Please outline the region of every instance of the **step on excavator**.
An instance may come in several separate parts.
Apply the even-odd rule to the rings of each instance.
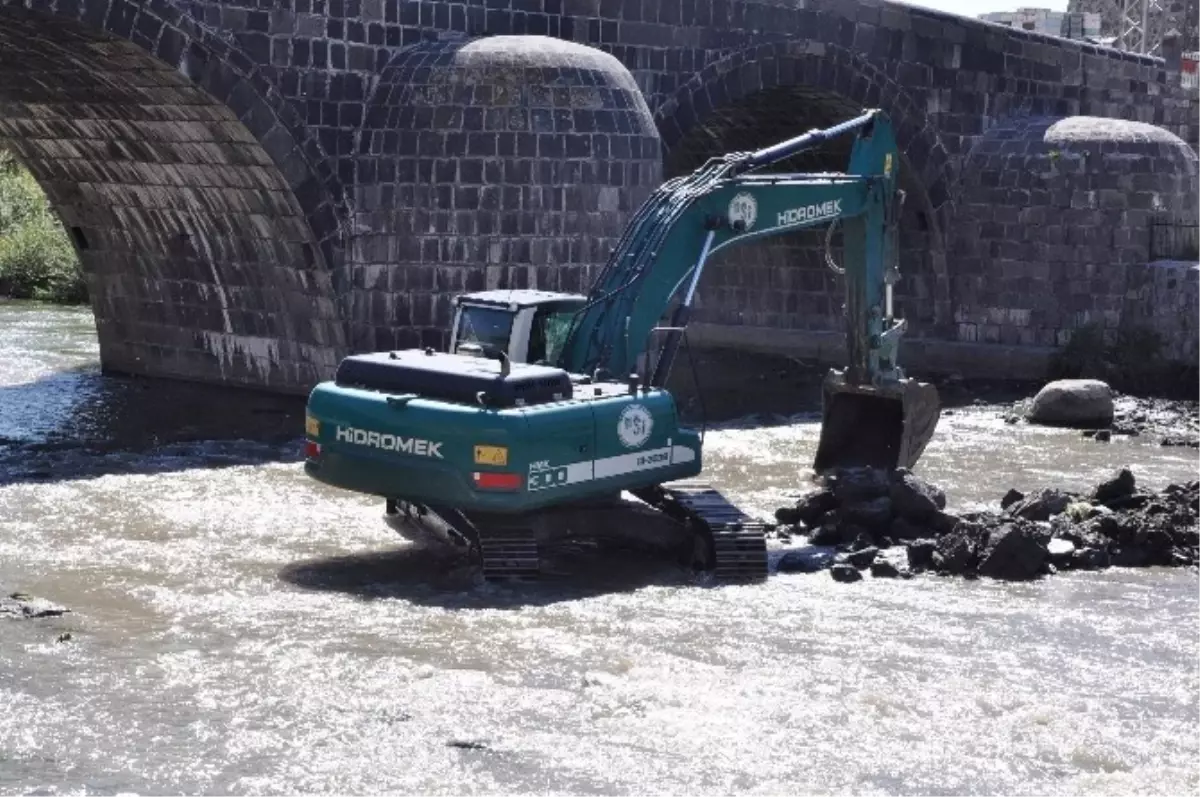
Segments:
[[[935,387],[907,378],[897,361],[906,322],[894,316],[892,289],[897,280],[897,222],[903,194],[897,190],[898,155],[891,123],[883,111],[873,110],[831,128],[813,131],[762,150],[713,158],[693,173],[666,181],[638,210],[587,295],[497,289],[456,297],[449,352],[421,348],[351,355],[340,362],[334,378],[313,388],[307,405],[305,472],[322,483],[384,498],[388,516],[402,516],[478,556],[485,579],[538,576],[538,542],[559,528],[584,536],[606,526],[641,522],[604,515],[626,491],[650,512],[687,529],[693,565],[725,581],[758,581],[767,575],[766,525],[743,514],[710,485],[695,480],[702,472],[702,432],[681,422],[675,400],[665,386],[680,347],[706,263],[727,247],[825,225],[826,260],[844,278],[848,364],[830,371],[822,386],[822,430],[812,469],[819,473],[842,467],[911,468],[932,436],[941,410]],[[855,136],[845,173],[760,173],[763,169],[842,136]],[[829,250],[835,223],[843,228],[843,264],[836,265]]]

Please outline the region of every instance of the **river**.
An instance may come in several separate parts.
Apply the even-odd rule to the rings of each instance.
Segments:
[[[536,793],[1181,794],[1200,788],[1198,583],[1195,571],[1158,569],[1070,572],[1022,585],[935,577],[838,584],[827,575],[778,574],[762,585],[705,588],[672,564],[615,554],[567,562],[567,583],[475,586],[453,556],[403,541],[383,523],[381,502],[326,488],[305,478],[297,453],[303,410],[297,401],[184,385],[101,377],[90,312],[0,302],[0,583],[69,606],[63,617],[0,622],[0,793]],[[952,510],[993,504],[1008,487],[1086,487],[1125,464],[1150,488],[1195,475],[1195,452],[1122,437],[1105,446],[1064,431],[1005,425],[996,405],[964,406],[946,416],[916,472],[947,489]],[[766,515],[804,487],[818,429],[812,413],[782,423],[746,418],[708,432],[706,476],[747,509]]]

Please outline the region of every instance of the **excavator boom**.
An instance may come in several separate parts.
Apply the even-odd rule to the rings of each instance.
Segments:
[[[899,341],[907,325],[894,317],[891,290],[898,277],[896,232],[900,199],[896,187],[898,156],[890,121],[875,109],[827,130],[818,130],[752,153],[737,153],[714,159],[692,174],[668,181],[643,205],[621,239],[576,317],[558,364],[568,371],[620,379],[634,371],[641,356],[654,366],[646,371],[651,385],[665,385],[706,261],[723,249],[816,226],[842,225],[844,266],[829,265],[844,274],[848,364],[844,370],[831,372],[824,385],[822,437],[814,467],[818,470],[847,466],[911,467],[923,451],[936,426],[939,404],[935,388],[906,379],[898,363]],[[830,174],[755,174],[760,170],[843,135],[856,135],[846,172]],[[659,350],[650,350],[650,337],[673,299],[677,303]]]

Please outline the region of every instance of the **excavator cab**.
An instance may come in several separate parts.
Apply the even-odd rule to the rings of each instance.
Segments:
[[[449,349],[452,353],[501,359],[501,355],[512,363],[554,364],[561,352],[576,313],[588,300],[582,295],[530,290],[495,290],[462,295],[455,298],[456,308]]]

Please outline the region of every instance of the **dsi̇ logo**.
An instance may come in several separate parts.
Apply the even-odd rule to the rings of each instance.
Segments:
[[[748,231],[753,227],[757,217],[757,203],[753,195],[743,192],[734,196],[728,207],[728,219],[730,226],[736,230],[741,223],[741,231]]]
[[[653,419],[651,414],[642,404],[633,404],[626,407],[620,415],[618,420],[617,431],[620,442],[627,448],[636,448],[641,446],[650,438],[653,426]]]

